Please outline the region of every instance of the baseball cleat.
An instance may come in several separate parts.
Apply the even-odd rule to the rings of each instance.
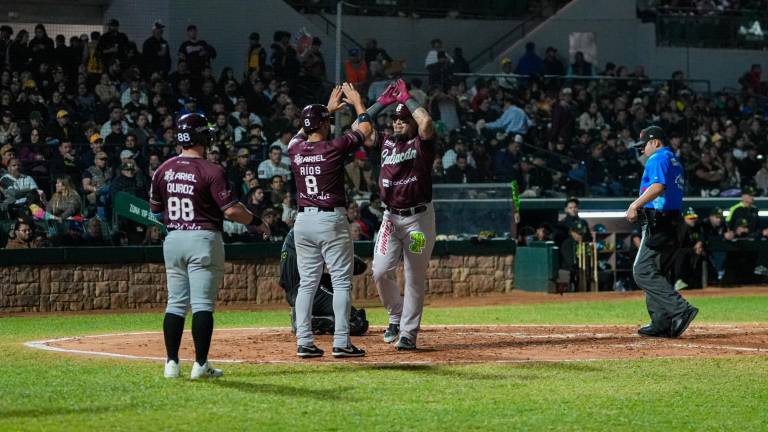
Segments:
[[[212,379],[222,377],[224,372],[220,369],[216,369],[211,366],[210,362],[205,362],[202,366],[196,362],[194,362],[191,373],[190,377],[193,381],[201,378],[208,379]]]
[[[391,343],[395,341],[399,337],[400,328],[398,324],[394,324],[390,323],[388,327],[384,333],[383,340],[387,343]]]
[[[699,310],[695,307],[691,306],[677,318],[673,320],[670,330],[670,337],[676,338],[682,335],[697,315]]]
[[[324,355],[324,351],[319,348],[314,344],[310,346],[298,346],[297,351],[297,356],[303,358],[307,358],[320,357]]]
[[[178,378],[180,374],[180,367],[177,361],[172,360],[168,360],[165,364],[164,375],[165,378]]]
[[[401,336],[398,341],[395,347],[398,351],[405,350],[416,350],[416,345],[414,341],[409,338],[402,336]]]
[[[365,356],[366,352],[363,350],[358,348],[353,345],[349,345],[348,347],[344,348],[334,347],[332,353],[333,357],[360,357]]]

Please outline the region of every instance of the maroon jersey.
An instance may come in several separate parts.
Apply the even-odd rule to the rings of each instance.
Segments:
[[[291,161],[291,167],[295,178],[297,193],[297,203],[299,207],[346,207],[344,164],[345,159],[349,152],[363,144],[365,137],[362,132],[353,129],[342,136],[329,141],[307,142],[306,134],[298,134],[290,141],[288,151]]]
[[[417,136],[408,141],[396,142],[389,136],[382,133],[376,133],[375,143],[381,148],[381,168],[379,178],[380,195],[383,202],[387,207],[403,209],[413,207],[423,203],[432,202],[432,166],[435,155],[434,140],[423,140]]]
[[[222,230],[224,210],[238,203],[232,194],[223,167],[201,158],[179,157],[168,160],[159,167],[153,176],[150,194],[150,205],[153,213],[163,213],[163,222],[169,230]]]

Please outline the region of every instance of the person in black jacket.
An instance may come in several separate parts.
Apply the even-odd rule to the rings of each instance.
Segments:
[[[119,32],[119,21],[113,18],[108,23],[108,31],[102,34],[97,46],[97,50],[101,53],[104,65],[108,67],[116,60],[124,61],[129,44],[129,40],[125,33]]]
[[[187,26],[187,39],[179,48],[178,53],[180,59],[186,60],[189,69],[193,76],[199,76],[203,69],[211,65],[211,60],[215,59],[217,55],[216,49],[203,40],[198,39],[198,31],[196,25],[191,24]]]
[[[142,69],[146,76],[150,76],[153,72],[160,72],[164,78],[169,73],[171,65],[170,51],[168,42],[163,38],[163,34],[165,26],[160,21],[156,21],[152,28],[152,35],[143,42],[142,52],[144,65]]]
[[[446,170],[444,180],[447,183],[473,183],[477,181],[478,175],[475,168],[468,164],[466,154],[461,153],[456,156],[456,163]]]

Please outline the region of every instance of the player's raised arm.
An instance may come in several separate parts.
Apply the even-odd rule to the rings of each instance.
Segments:
[[[363,133],[367,141],[373,131],[373,128],[371,116],[367,113],[362,101],[362,98],[357,90],[353,86],[353,84],[345,83],[342,84],[343,100],[346,103],[354,107],[355,110],[358,117],[356,121],[353,125],[353,130],[358,130]]]
[[[433,138],[435,134],[435,130],[433,121],[426,109],[422,107],[416,100],[410,97],[405,82],[400,78],[395,84],[395,88],[394,93],[398,102],[403,103],[411,113],[418,126],[419,137],[425,140],[429,140]]]
[[[396,101],[396,98],[394,94],[395,88],[395,83],[391,83],[377,99],[366,111],[370,117],[372,122],[374,122],[379,113],[384,109]],[[377,133],[374,129],[374,133],[365,140],[364,145],[367,147],[377,147]],[[353,123],[352,127],[354,130],[357,126],[358,121],[357,120]]]

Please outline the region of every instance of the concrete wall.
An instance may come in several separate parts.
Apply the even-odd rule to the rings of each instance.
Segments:
[[[13,0],[3,0],[0,4],[0,20],[9,20],[9,25],[14,26],[14,22],[57,24],[102,24],[102,17],[105,7],[97,2],[78,2],[53,0],[36,2]]]
[[[0,267],[0,313],[30,311],[34,312],[156,308],[164,307],[167,297],[164,265],[155,263],[142,264],[60,265],[25,265]],[[493,292],[499,293],[508,292],[513,288],[513,256],[448,256],[431,259],[428,271],[429,283],[426,297],[464,297]],[[224,280],[218,296],[218,304],[285,304],[284,292],[279,285],[279,258],[260,259],[258,265],[250,261],[226,263]],[[371,274],[371,260],[367,258],[368,270],[362,275],[354,277],[352,291],[353,300],[377,301],[377,293]],[[402,266],[398,271],[398,283],[403,286]]]
[[[342,26],[345,32],[362,44],[369,38],[375,38],[380,46],[388,51],[393,58],[407,60],[407,72],[425,72],[424,60],[430,48],[430,40],[437,38],[442,39],[446,50],[451,54],[456,46],[463,48],[465,58],[469,59],[515,27],[520,24],[521,20],[462,20],[440,19],[420,19],[393,17],[344,16]],[[313,15],[307,15],[307,18],[321,26],[326,26],[320,17]],[[335,15],[325,15],[328,19],[335,23]]]
[[[607,62],[630,66],[641,65],[646,66],[646,74],[653,78],[669,78],[674,70],[683,70],[688,78],[711,80],[713,90],[736,86],[736,79],[754,63],[765,62],[765,53],[758,51],[728,50],[668,47],[656,47],[655,25],[651,23],[644,24],[636,17],[635,2],[630,0],[575,0],[501,54],[498,58],[509,57],[517,61],[524,51],[524,45],[529,41],[535,42],[541,52],[549,45],[556,47],[564,61],[568,61],[569,35],[573,32],[593,32],[596,38],[598,66],[602,66]],[[498,60],[483,67],[482,72],[498,72]]]

